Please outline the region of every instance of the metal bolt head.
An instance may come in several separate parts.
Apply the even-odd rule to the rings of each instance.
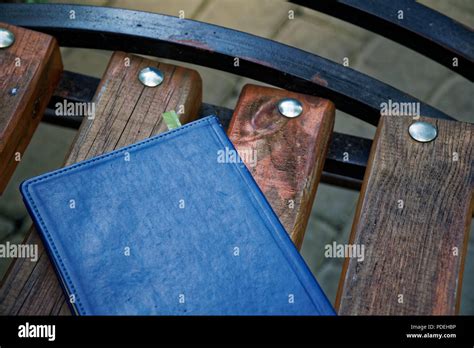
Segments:
[[[438,132],[436,126],[430,123],[421,121],[417,121],[410,125],[408,130],[411,137],[416,141],[424,143],[433,141],[437,136]]]
[[[13,33],[10,31],[4,28],[0,28],[0,48],[7,48],[11,46],[14,42],[15,41],[15,37]]]
[[[164,76],[162,72],[158,69],[154,67],[146,67],[139,72],[138,78],[142,84],[148,87],[155,87],[159,85],[163,82]]]
[[[292,98],[283,98],[285,99],[281,99],[278,103],[278,109],[281,114],[286,117],[290,118],[294,118],[299,116],[302,114],[303,108],[302,104],[299,100]]]

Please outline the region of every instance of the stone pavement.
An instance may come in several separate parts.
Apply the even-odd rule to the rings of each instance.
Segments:
[[[465,121],[474,122],[474,88],[473,84],[442,66],[400,45],[367,31],[333,18],[286,2],[275,0],[193,0],[145,1],[120,0],[59,1],[129,8],[178,16],[182,10],[186,18],[190,18],[236,29],[279,41],[319,55],[340,63],[347,57],[351,68],[358,70],[405,91],[445,112]],[[328,259],[323,257],[324,245],[334,242],[347,243],[359,192],[320,184],[302,250],[302,254],[332,302],[334,301],[342,264],[341,259]],[[0,243],[7,241],[20,242],[31,224],[17,188],[22,180],[60,166],[73,139],[75,131],[51,125],[41,124],[5,193],[0,199]],[[233,108],[243,85],[254,81],[214,70],[180,63],[198,69],[203,79],[204,101]],[[98,50],[72,49],[62,49],[65,69],[100,77],[104,71],[111,53]],[[474,28],[474,0],[422,0],[420,2]],[[461,313],[474,315],[474,234],[471,227],[471,235],[465,269]],[[337,111],[335,130],[340,132],[372,138],[376,129],[348,115]],[[0,258],[0,278],[5,272],[8,262]],[[294,10],[294,19],[288,19],[289,10]]]

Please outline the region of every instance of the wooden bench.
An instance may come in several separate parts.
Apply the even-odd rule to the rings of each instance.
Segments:
[[[162,114],[174,110],[183,124],[215,112],[222,120],[232,141],[297,247],[301,246],[318,185],[322,177],[327,182],[338,183],[347,167],[356,172],[366,164],[364,180],[355,174],[344,183],[355,188],[363,182],[349,243],[364,246],[365,253],[363,261],[347,256],[343,267],[336,304],[339,314],[456,314],[459,308],[463,269],[467,247],[468,233],[474,205],[474,128],[471,124],[431,117],[422,118],[381,116],[367,163],[358,152],[369,147],[371,142],[333,133],[335,107],[332,101],[315,95],[274,88],[251,85],[244,86],[234,112],[202,104],[202,83],[199,74],[191,69],[159,62],[124,52],[115,51],[91,101],[95,106],[94,117],[84,117],[76,138],[65,161],[65,166],[135,142],[167,130]],[[0,49],[0,82],[2,86],[0,104],[5,111],[0,117],[0,190],[5,187],[17,163],[14,155],[23,153],[52,96],[74,100],[74,91],[66,91],[72,85],[59,83],[62,67],[58,46],[53,36],[0,23],[0,27],[12,32],[17,40],[10,46]],[[0,315],[53,315],[70,313],[56,275],[37,233],[33,226],[24,243],[40,245],[40,256],[37,263],[19,258],[13,262],[0,287]],[[422,121],[437,131],[437,136],[432,141],[422,142],[417,140],[408,132],[411,125]],[[138,80],[140,70],[153,66],[163,73],[163,83],[156,87],[147,87]],[[278,108],[284,100],[296,101],[301,104],[300,115],[287,115]],[[344,152],[354,156],[348,164],[341,157]],[[66,71],[62,76],[63,81],[73,76]],[[23,63],[20,69],[15,66],[18,57]],[[319,76],[315,83],[324,84]]]

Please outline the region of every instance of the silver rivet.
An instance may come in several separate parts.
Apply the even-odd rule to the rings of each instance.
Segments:
[[[278,103],[278,109],[281,114],[286,117],[292,118],[300,116],[302,114],[303,108],[302,103],[296,99],[292,98],[283,98],[285,99],[281,99]]]
[[[423,143],[433,141],[437,136],[437,127],[427,122],[417,121],[410,125],[408,130],[411,137],[415,140]]]
[[[10,31],[6,29],[2,28],[0,28],[0,48],[5,48],[9,47],[14,43],[15,39],[15,38],[14,34]]]
[[[163,82],[164,76],[162,72],[158,69],[154,67],[147,67],[143,69],[139,73],[138,77],[142,84],[149,87],[155,87],[159,85]]]
[[[18,93],[18,88],[14,87],[16,88],[12,88],[10,91],[10,95],[14,96],[15,95]]]

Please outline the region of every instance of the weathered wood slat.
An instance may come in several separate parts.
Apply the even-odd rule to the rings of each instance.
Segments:
[[[250,171],[297,247],[301,246],[322,170],[327,149],[334,122],[334,104],[328,100],[278,89],[251,85],[246,85],[242,91],[227,133]],[[284,98],[295,98],[303,104],[303,113],[294,119],[282,116],[278,110],[278,101]]]
[[[434,141],[420,144],[409,136],[408,127],[413,122],[412,118],[383,116],[378,127],[356,212],[350,242],[365,246],[365,258],[361,263],[354,258],[346,259],[336,302],[340,314],[377,315],[421,315],[442,314],[451,315],[457,312],[460,301],[462,274],[473,205],[474,179],[474,126],[466,123],[420,118],[425,121],[437,125],[438,135]]]
[[[2,23],[0,23],[0,28],[7,29],[15,35],[15,42],[7,48],[0,48],[0,182],[0,193],[2,193],[21,158],[38,124],[58,82],[63,68],[59,48],[55,39],[51,36]]]
[[[121,52],[115,52],[97,90],[94,100],[96,110],[95,119],[85,119],[65,163],[69,164],[89,158],[135,142],[167,130],[167,125],[163,122],[161,113],[172,110],[185,112],[179,116],[182,125],[196,118],[202,101],[202,84],[200,76],[196,71],[175,66],[156,62]],[[0,314],[19,315],[53,315],[70,313],[55,273],[36,231],[33,227],[25,242],[39,244],[40,260],[36,263],[18,259],[11,267],[0,288]],[[152,88],[143,86],[137,78],[139,70],[148,66],[158,67],[164,74],[163,84]]]

